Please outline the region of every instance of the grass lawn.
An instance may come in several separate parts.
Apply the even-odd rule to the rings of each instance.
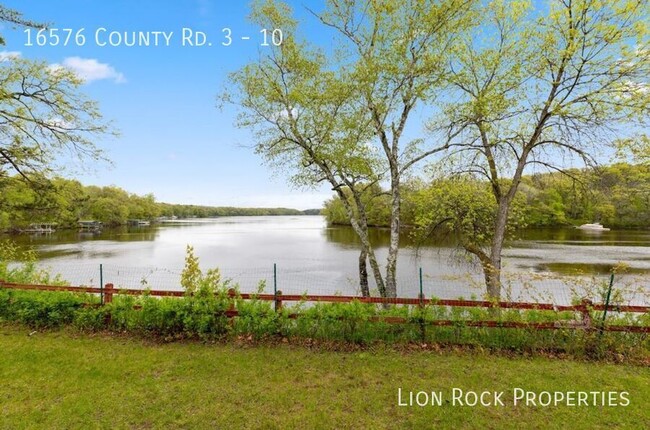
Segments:
[[[315,351],[290,345],[268,346],[208,345],[197,343],[154,344],[130,338],[80,335],[63,331],[30,334],[28,329],[0,326],[0,428],[270,428],[366,428],[371,429],[394,428],[543,428],[602,429],[623,428],[638,429],[650,427],[650,369],[646,367],[535,358],[509,358],[480,353],[416,351],[407,353],[389,350],[350,352]],[[550,406],[514,405],[513,390],[518,387],[538,394],[544,391],[628,391],[629,406],[599,406],[576,406]],[[452,401],[452,388],[477,391],[502,391],[503,406],[462,406]],[[443,406],[398,406],[398,388],[402,388],[403,400],[408,400],[408,391],[442,391]]]

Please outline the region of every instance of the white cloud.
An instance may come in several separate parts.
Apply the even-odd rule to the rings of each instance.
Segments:
[[[112,80],[116,83],[124,83],[126,80],[123,74],[115,70],[113,67],[106,63],[101,63],[95,59],[86,59],[78,57],[68,57],[60,64],[54,64],[49,67],[53,70],[63,67],[71,70],[87,83],[100,80]]]
[[[0,62],[5,61],[6,61],[21,57],[21,52],[17,51],[9,51],[3,50],[5,51],[0,51]]]

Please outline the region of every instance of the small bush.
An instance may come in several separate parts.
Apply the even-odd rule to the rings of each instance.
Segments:
[[[73,326],[80,331],[85,332],[95,332],[100,331],[106,328],[106,323],[109,316],[109,310],[107,307],[93,306],[87,306],[78,309],[74,317]]]
[[[58,275],[53,275],[47,270],[39,268],[36,263],[37,263],[36,253],[32,249],[24,250],[18,247],[13,241],[3,239],[0,243],[0,279],[9,282],[28,284],[57,285],[64,285],[66,282]]]
[[[33,328],[55,328],[72,323],[75,319],[78,310],[90,303],[96,302],[97,299],[89,296],[72,293],[58,292],[43,292],[0,289],[0,320],[18,322]]]

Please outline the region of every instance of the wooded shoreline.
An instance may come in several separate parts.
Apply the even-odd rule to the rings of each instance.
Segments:
[[[514,202],[517,216],[510,220],[513,229],[545,227],[557,227],[578,226],[586,223],[599,222],[608,227],[619,229],[645,230],[650,228],[650,165],[618,163],[593,169],[573,169],[570,174],[550,173],[527,175],[522,178],[521,196]],[[402,227],[422,227],[424,217],[441,206],[453,207],[457,212],[466,210],[471,202],[473,209],[485,209],[482,204],[489,199],[478,198],[489,192],[488,184],[475,181],[471,190],[476,198],[470,202],[453,201],[451,195],[458,191],[458,187],[467,184],[456,184],[452,178],[442,178],[431,182],[415,181],[405,184],[402,196]],[[390,207],[387,195],[376,187],[368,191],[367,200],[368,227],[390,227]],[[339,199],[336,197],[326,202],[323,212],[330,225],[351,225]],[[431,191],[437,187],[446,188],[449,192],[438,195],[436,201],[432,202]]]
[[[100,222],[105,226],[112,227],[127,225],[130,220],[145,220],[153,222],[162,218],[202,218],[232,216],[250,216],[311,215],[320,213],[320,209],[301,210],[288,208],[264,208],[192,205],[157,202],[153,194],[137,195],[115,186],[98,187],[82,185],[79,181],[61,178],[48,180],[41,178],[29,183],[23,178],[18,175],[0,180],[0,232],[18,232],[33,223],[56,223],[56,229],[77,229],[79,220],[92,220]]]

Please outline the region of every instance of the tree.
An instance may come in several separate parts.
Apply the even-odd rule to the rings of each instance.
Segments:
[[[318,50],[299,40],[296,34],[297,24],[290,16],[292,11],[285,4],[267,2],[256,4],[252,18],[266,28],[282,28],[285,33],[291,35],[279,46],[272,47],[268,55],[232,74],[233,91],[226,92],[221,96],[223,101],[242,107],[238,122],[238,126],[253,129],[256,134],[256,151],[271,165],[283,171],[292,172],[291,182],[300,186],[310,186],[327,181],[341,200],[347,216],[361,241],[359,264],[360,287],[363,295],[369,295],[366,260],[370,262],[379,291],[385,295],[380,269],[369,239],[365,205],[362,196],[369,187],[380,179],[379,161],[365,144],[370,136],[367,115],[356,110],[351,83],[338,79],[337,72],[328,69],[326,58]]]
[[[453,171],[469,173],[487,180],[496,204],[492,238],[488,247],[467,250],[479,258],[486,276],[487,294],[495,299],[500,297],[501,255],[512,205],[526,169],[537,166],[570,174],[565,168],[575,159],[593,166],[605,142],[614,142],[617,137],[629,137],[632,131],[645,132],[648,127],[650,59],[647,24],[648,2],[640,0],[605,2],[593,0],[553,0],[547,10],[533,10],[527,1],[496,1],[477,9],[472,20],[480,24],[459,47],[450,63],[452,70],[450,82],[455,90],[448,95],[449,102],[444,113],[431,124],[432,129],[446,129],[457,146],[448,160]]]
[[[239,95],[232,98],[245,109],[239,125],[256,129],[258,140],[256,148],[272,165],[291,168],[298,172],[293,181],[302,185],[328,181],[340,199],[351,225],[361,239],[360,276],[367,255],[380,292],[389,297],[395,297],[397,292],[396,273],[400,226],[401,183],[404,175],[413,165],[446,147],[445,143],[425,148],[421,138],[404,143],[404,134],[410,117],[418,105],[433,100],[441,80],[443,54],[464,24],[463,14],[473,2],[456,0],[439,1],[425,0],[410,0],[401,4],[385,0],[329,0],[323,13],[312,12],[338,36],[333,54],[327,54],[296,39],[297,23],[289,17],[290,12],[286,4],[270,1],[259,5],[254,15],[260,24],[283,29],[290,35],[280,47],[271,48],[271,54],[256,64],[250,64],[232,76]],[[391,235],[384,280],[368,238],[365,193],[384,179],[390,183]]]
[[[448,148],[448,141],[444,139],[432,145],[426,145],[421,137],[406,141],[405,134],[410,119],[417,108],[435,103],[446,73],[443,60],[458,36],[467,27],[467,13],[475,2],[464,0],[431,1],[427,0],[411,0],[398,3],[387,0],[333,0],[328,3],[328,9],[319,16],[324,24],[336,30],[342,38],[340,49],[348,54],[346,59],[350,64],[346,78],[354,83],[354,90],[359,96],[360,108],[370,113],[370,125],[375,136],[378,151],[383,154],[388,176],[391,214],[390,229],[391,236],[386,265],[386,288],[388,296],[395,297],[397,293],[397,282],[396,275],[401,219],[401,201],[402,181],[409,170],[422,160]]]
[[[422,243],[425,239],[435,236],[449,235],[465,250],[477,256],[481,265],[490,264],[489,256],[480,251],[493,240],[494,231],[493,227],[497,210],[497,206],[492,196],[489,184],[485,181],[480,181],[468,175],[463,175],[450,178],[443,178],[435,179],[431,184],[414,192],[411,198],[415,206],[415,223],[418,228],[415,232],[416,243]],[[514,200],[506,232],[509,236],[518,229],[527,226],[525,217],[527,206],[525,197],[521,195]],[[489,281],[488,272],[484,272],[487,283]]]
[[[640,164],[650,165],[650,138],[647,136],[637,136],[633,138],[628,138],[622,139],[616,142],[617,156],[624,160],[630,158],[631,160]]]
[[[96,103],[82,95],[79,90],[83,82],[74,72],[61,67],[52,67],[43,62],[17,58],[5,58],[0,63],[0,178],[7,176],[8,172],[13,170],[29,181],[30,177],[47,177],[53,172],[61,169],[67,155],[83,159],[102,159],[102,152],[92,140],[97,136],[114,132],[103,120]],[[19,12],[0,5],[0,21],[24,27],[42,28],[46,25],[24,19]],[[4,39],[0,36],[0,45],[4,45]]]
[[[38,23],[24,19],[21,13],[15,10],[8,8],[4,6],[0,5],[0,22],[4,22],[23,27],[36,28],[45,28],[45,25],[41,23]],[[5,40],[0,34],[0,45],[5,45]]]
[[[0,175],[5,176],[12,169],[27,179],[31,173],[46,176],[53,172],[61,170],[65,157],[70,155],[83,159],[102,159],[102,153],[92,140],[97,136],[111,132],[109,126],[102,122],[102,117],[95,102],[87,99],[79,93],[79,87],[83,82],[71,71],[60,68],[54,69],[42,62],[16,58],[0,62]]]

